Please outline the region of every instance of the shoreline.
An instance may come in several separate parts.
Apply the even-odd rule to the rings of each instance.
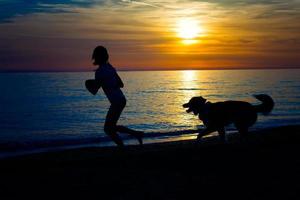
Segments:
[[[12,158],[22,156],[44,153],[53,153],[62,151],[67,150],[73,150],[89,148],[100,148],[98,149],[107,148],[116,148],[116,146],[110,138],[106,136],[107,137],[93,138],[80,139],[66,140],[60,140],[42,143],[38,143],[31,145],[19,148],[15,148],[15,146],[9,144],[7,149],[1,145],[0,159]],[[186,130],[178,130],[167,132],[149,132],[145,134],[144,141],[144,146],[150,146],[158,144],[165,144],[169,145],[175,142],[182,142],[193,141],[196,137],[198,130],[192,129]],[[125,143],[127,147],[132,148],[139,146],[136,139],[130,136],[125,136],[121,135],[121,137]],[[213,141],[217,141],[218,135],[215,131],[202,139],[202,145],[209,144]],[[300,126],[300,124],[298,125],[277,126],[259,129],[255,129],[250,132],[258,132],[262,132],[283,127]],[[226,132],[227,138],[233,138],[238,137],[238,130],[230,129]]]
[[[67,150],[73,150],[85,148],[117,148],[113,141],[108,137],[106,136],[104,137],[84,138],[78,139],[60,140],[56,140],[48,141],[41,143],[40,142],[30,143],[27,142],[25,146],[21,144],[10,143],[6,144],[0,144],[0,160],[6,158],[23,156],[35,154],[40,153],[48,153]],[[186,140],[190,141],[195,139],[197,134],[199,130],[193,129],[189,129],[185,130],[177,130],[166,132],[145,132],[144,143],[146,145],[153,145],[161,143],[167,144],[171,142],[183,142]],[[129,136],[119,135],[123,140],[127,146],[137,146],[138,144],[135,138]],[[231,129],[227,130],[227,137],[233,134],[238,134],[237,130]],[[255,132],[267,130],[271,128],[277,128],[282,126],[273,127],[251,130]],[[204,137],[207,138],[215,138],[218,134],[215,132]]]
[[[129,146],[122,150],[110,147],[100,148],[84,148],[35,154],[4,159],[0,159],[0,175],[1,179],[0,190],[0,197],[4,195],[17,196],[37,196],[47,194],[47,197],[81,197],[86,198],[96,195],[101,199],[176,199],[202,197],[218,198],[233,197],[241,199],[256,199],[260,198],[267,199],[278,197],[286,199],[296,199],[300,197],[300,185],[299,181],[300,175],[300,158],[298,154],[300,147],[300,125],[272,128],[267,130],[251,132],[246,142],[240,142],[237,134],[231,134],[228,138],[228,143],[222,145],[216,137],[210,137],[199,143],[192,140],[143,145],[145,147]]]

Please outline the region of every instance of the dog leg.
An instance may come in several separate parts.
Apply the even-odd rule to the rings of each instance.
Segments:
[[[197,137],[198,142],[202,137],[211,133],[217,130],[214,128],[207,128],[199,132],[198,136]]]
[[[241,142],[245,142],[247,140],[248,134],[248,128],[246,127],[241,127],[243,128],[238,128],[238,130],[240,134],[240,140]]]
[[[225,128],[223,127],[219,129],[218,130],[218,134],[219,132],[220,139],[222,143],[226,143],[226,137],[225,133],[226,135]]]

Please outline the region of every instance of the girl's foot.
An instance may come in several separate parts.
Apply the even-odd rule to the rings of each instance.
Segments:
[[[144,134],[144,132],[142,131],[136,131],[135,136],[137,139],[140,145],[143,145],[143,139],[142,141]]]

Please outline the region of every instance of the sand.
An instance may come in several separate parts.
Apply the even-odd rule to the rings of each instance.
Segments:
[[[230,135],[227,144],[221,144],[216,136],[198,143],[193,140],[144,145],[144,147],[130,146],[122,150],[113,147],[97,148],[85,148],[46,153],[41,153],[4,159],[0,160],[0,199],[12,199],[18,197],[24,199],[28,197],[42,199],[50,198],[61,199],[65,198],[69,199],[81,197],[83,199],[214,199],[226,199],[230,198],[243,199],[269,199],[273,198],[292,199],[300,199],[300,126],[286,126],[252,132],[246,141],[240,142],[237,134]]]

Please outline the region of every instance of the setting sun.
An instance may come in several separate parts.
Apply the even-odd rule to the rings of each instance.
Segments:
[[[191,44],[196,42],[195,38],[199,37],[203,30],[198,21],[193,19],[180,19],[182,20],[178,21],[176,30],[178,37],[179,37],[184,40],[182,41],[186,44]]]

